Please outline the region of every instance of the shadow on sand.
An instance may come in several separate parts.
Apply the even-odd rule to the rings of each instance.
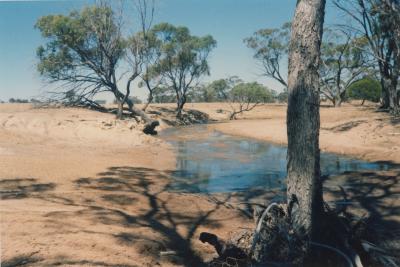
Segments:
[[[94,226],[89,229],[81,228],[81,232],[111,236],[117,245],[131,246],[140,244],[139,251],[154,259],[154,262],[163,261],[190,266],[203,266],[203,261],[193,248],[192,239],[197,239],[197,230],[200,226],[215,229],[221,226],[222,219],[216,217],[210,218],[222,207],[226,207],[225,201],[229,201],[230,195],[224,196],[220,201],[216,198],[205,199],[201,196],[202,205],[193,201],[193,197],[183,193],[167,193],[171,183],[170,173],[147,168],[133,167],[112,167],[94,177],[79,178],[73,182],[77,192],[85,192],[85,197],[80,197],[55,191],[56,185],[39,183],[36,179],[11,179],[1,181],[2,199],[14,199],[33,198],[64,205],[78,207],[77,211],[53,211],[43,215],[48,219],[60,223],[59,234],[66,225],[60,225],[69,221],[68,219],[78,217],[85,220],[90,220],[90,225],[98,225],[113,226],[117,229],[124,229],[119,232],[98,232]],[[82,262],[66,258],[62,259],[50,259],[52,265],[73,264],[88,264],[92,266],[115,266],[104,262]],[[3,262],[7,266],[18,266],[18,262],[40,261],[44,259],[36,257],[28,258],[24,255],[21,255]],[[162,251],[172,252],[167,256],[159,256]],[[225,219],[232,220],[233,216]]]
[[[69,219],[77,217],[89,221],[91,225],[113,226],[119,232],[101,231],[94,226],[89,229],[82,226],[80,232],[98,235],[106,235],[114,240],[114,245],[137,246],[140,253],[153,259],[153,263],[167,262],[188,266],[204,266],[202,258],[195,248],[193,240],[198,238],[199,230],[217,229],[241,215],[240,211],[224,216],[215,216],[223,209],[237,208],[227,204],[233,199],[252,202],[267,198],[275,197],[269,193],[258,191],[227,194],[221,194],[217,197],[207,197],[191,194],[169,192],[172,181],[170,172],[162,172],[147,168],[121,166],[123,167],[112,167],[94,177],[80,178],[72,182],[76,192],[84,192],[85,197],[73,195],[57,193],[55,183],[39,183],[35,178],[0,180],[1,198],[5,200],[15,199],[34,198],[50,202],[80,208],[73,211],[58,211],[48,212],[44,216],[53,220],[61,225]],[[371,221],[381,230],[387,244],[391,244],[390,250],[396,255],[400,255],[397,239],[400,227],[399,219],[400,213],[399,196],[400,167],[393,164],[394,168],[388,172],[348,172],[336,177],[329,178],[327,182],[334,182],[335,186],[325,187],[325,192],[332,196],[333,201],[341,200],[343,196],[336,184],[344,188],[351,205],[358,213],[371,215]],[[20,255],[2,262],[4,266],[20,266],[22,261],[28,264],[43,261],[56,265],[122,266],[100,261],[79,260],[68,258],[43,259],[36,255]],[[244,206],[243,214],[249,215],[250,206]],[[169,256],[161,256],[159,252],[171,252]]]

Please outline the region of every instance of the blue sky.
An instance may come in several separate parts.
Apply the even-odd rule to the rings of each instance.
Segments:
[[[260,77],[261,71],[252,57],[252,51],[245,46],[243,39],[249,36],[255,31],[261,28],[267,28],[278,27],[292,18],[294,11],[296,0],[157,0],[155,23],[162,22],[169,22],[173,24],[187,26],[193,34],[200,35],[211,34],[217,41],[217,47],[212,53],[210,58],[211,76],[203,79],[205,81],[236,75],[247,81],[252,81],[256,80],[278,91],[282,88],[276,82]],[[38,31],[34,29],[34,24],[40,16],[58,13],[66,14],[73,9],[78,9],[91,2],[90,0],[52,1],[0,1],[0,100],[7,100],[12,97],[21,98],[30,98],[38,95],[45,90],[49,89],[41,80],[35,68],[36,58],[35,52],[37,47],[44,42]],[[336,15],[328,0],[326,23],[334,23]],[[133,94],[145,99],[145,90],[135,88]]]

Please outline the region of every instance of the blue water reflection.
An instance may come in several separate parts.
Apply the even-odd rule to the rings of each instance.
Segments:
[[[284,180],[286,176],[286,147],[247,138],[230,136],[210,129],[207,125],[198,125],[196,126],[186,127],[165,130],[160,136],[176,148],[177,164],[174,174],[175,180],[172,189],[177,191],[213,193],[218,192],[232,192],[258,188],[284,188]],[[321,167],[322,175],[330,175],[342,173],[346,171],[373,170],[387,170],[390,165],[383,163],[373,163],[331,153],[321,153]]]

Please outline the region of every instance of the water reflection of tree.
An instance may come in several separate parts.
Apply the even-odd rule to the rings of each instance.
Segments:
[[[177,143],[179,154],[177,157],[176,168],[178,171],[173,174],[177,178],[177,187],[196,192],[202,192],[207,191],[209,181],[211,174],[211,170],[200,156],[200,160],[192,160],[196,153],[199,153],[201,151],[197,151],[195,144],[191,144],[193,142],[179,141],[175,143]]]

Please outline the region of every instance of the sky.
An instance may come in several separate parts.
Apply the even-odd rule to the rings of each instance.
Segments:
[[[296,0],[157,0],[154,23],[165,22],[188,27],[193,35],[201,35],[211,34],[217,42],[217,46],[212,52],[209,60],[211,75],[201,80],[205,82],[236,75],[246,81],[257,81],[279,92],[283,88],[275,81],[262,77],[262,70],[253,58],[252,51],[243,43],[243,39],[250,36],[259,29],[280,27],[284,23],[291,20],[295,8]],[[35,64],[37,63],[36,50],[38,46],[45,43],[38,30],[34,29],[34,25],[41,16],[52,14],[67,14],[74,9],[79,9],[86,5],[94,3],[90,0],[82,0],[24,1],[0,1],[0,100],[6,101],[10,98],[28,98],[37,97],[45,91],[51,89],[40,77],[36,70]],[[335,22],[337,14],[328,0],[326,12],[326,24]],[[146,93],[144,88],[133,88],[133,95],[145,100]],[[108,100],[112,96],[103,96]]]

